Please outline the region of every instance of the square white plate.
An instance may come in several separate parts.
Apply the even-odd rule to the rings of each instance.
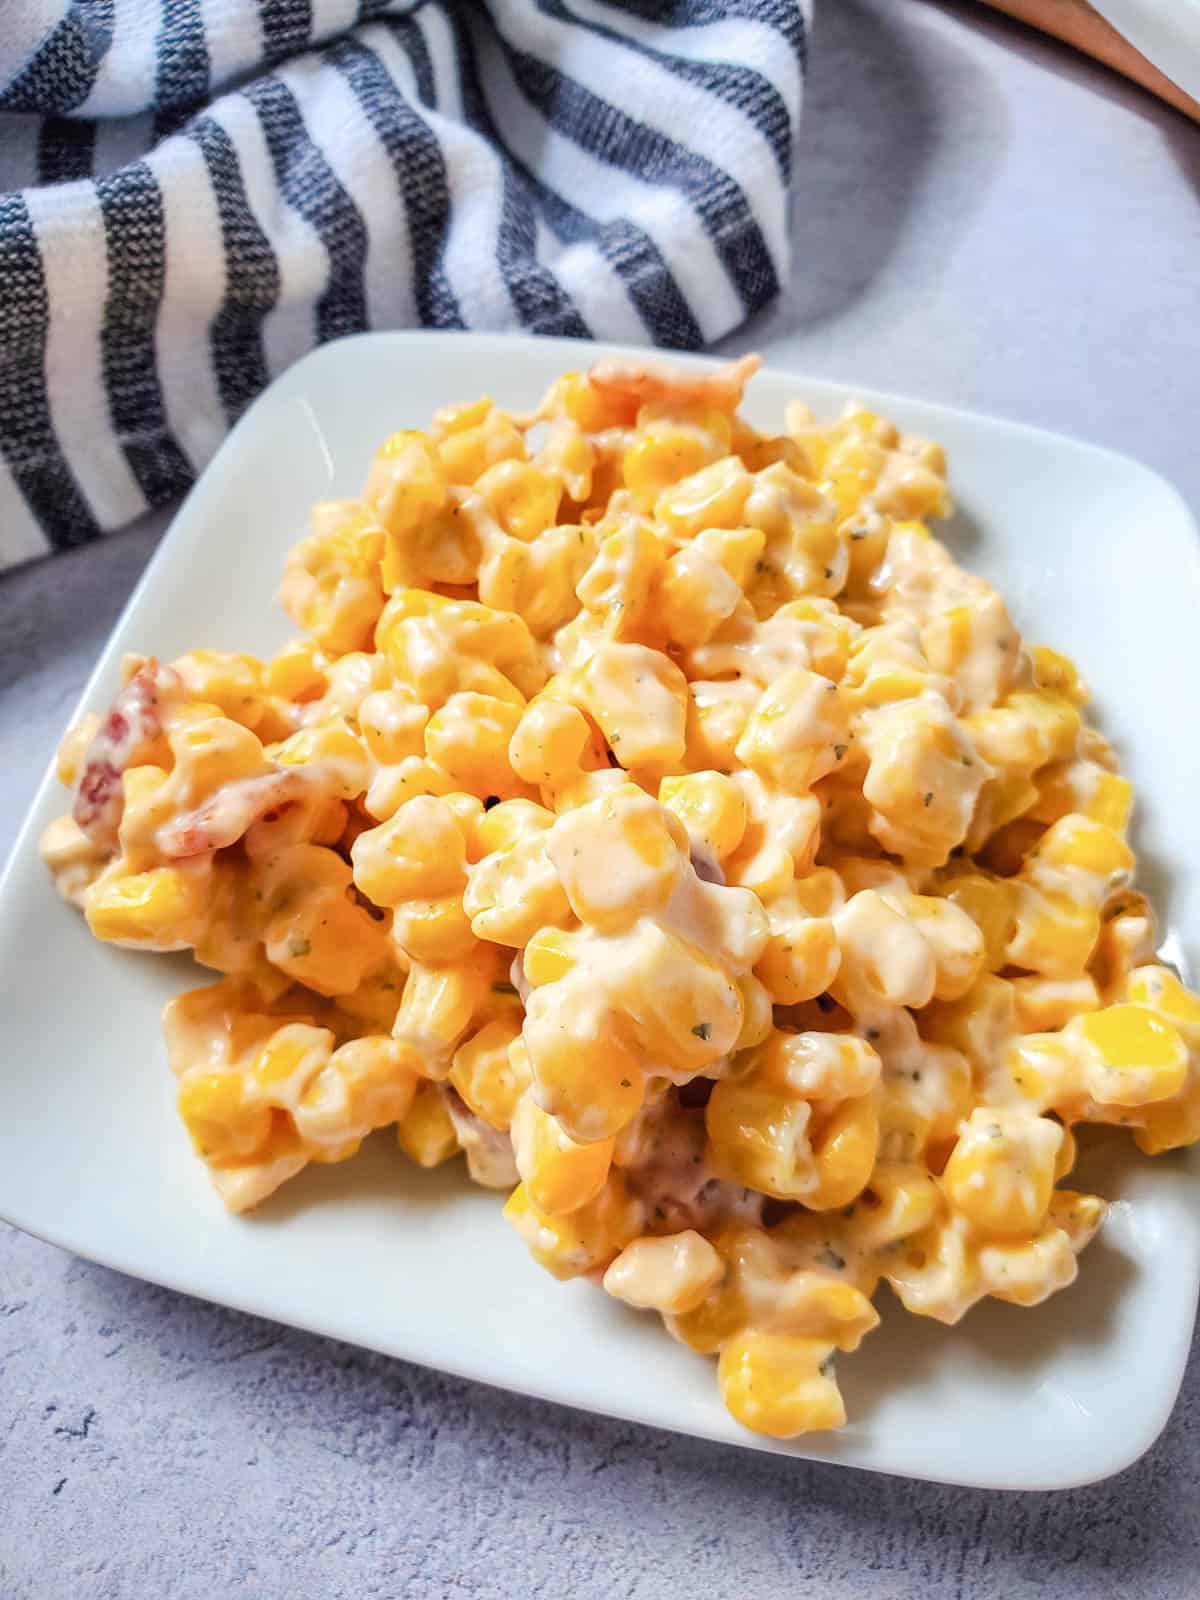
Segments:
[[[58,901],[36,856],[37,835],[67,797],[47,778],[0,885],[0,966],[6,1039],[0,1076],[0,1213],[21,1228],[114,1268],[231,1306],[522,1392],[681,1432],[893,1473],[998,1488],[1060,1488],[1113,1474],[1151,1445],[1172,1409],[1190,1343],[1200,1274],[1200,1184],[1185,1157],[1129,1160],[1123,1138],[1111,1135],[1091,1157],[1099,1192],[1118,1197],[1101,1237],[1084,1256],[1079,1283],[1034,1312],[987,1304],[952,1331],[884,1305],[884,1327],[839,1365],[851,1421],[841,1433],[783,1446],[745,1433],[721,1408],[713,1366],[584,1282],[561,1286],[538,1268],[501,1218],[499,1201],[448,1169],[426,1175],[404,1161],[385,1132],[345,1166],[310,1169],[249,1219],[225,1215],[175,1116],[157,1017],[178,989],[207,978],[183,959],[141,956],[93,943],[80,917]],[[1166,925],[1195,946],[1200,928],[1200,843],[1193,686],[1200,682],[1200,547],[1185,505],[1163,480],[1126,458],[1028,428],[861,390],[862,397],[909,429],[945,442],[961,512],[948,537],[965,559],[999,583],[1026,635],[1067,649],[1095,686],[1099,715],[1140,787],[1137,842]],[[314,499],[358,492],[374,447],[394,428],[423,426],[433,408],[488,392],[506,406],[527,408],[557,372],[589,363],[598,350],[564,341],[414,332],[357,337],[321,349],[294,367],[246,414],[189,498],[133,596],[84,696],[101,709],[117,687],[119,655],[132,648],[169,658],[195,645],[270,653],[291,631],[273,600],[286,549],[302,534]],[[799,396],[828,418],[855,390],[765,372],[751,384],[749,415],[766,424]]]

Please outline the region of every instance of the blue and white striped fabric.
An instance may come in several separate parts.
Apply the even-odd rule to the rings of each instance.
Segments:
[[[713,342],[772,299],[788,275],[787,197],[804,72],[809,0],[4,0],[0,41],[0,567],[89,540],[184,491],[253,396],[314,344],[370,327],[488,328],[599,337],[691,348]]]

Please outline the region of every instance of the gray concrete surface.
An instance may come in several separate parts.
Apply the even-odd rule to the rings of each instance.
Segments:
[[[1110,1483],[1060,1495],[1006,1496],[942,1488],[743,1454],[578,1415],[389,1361],[132,1282],[0,1227],[0,1600],[469,1595],[838,1600],[1193,1600],[1200,1591],[1200,1362],[1193,1358],[1179,1407],[1158,1446]],[[1023,418],[1125,449],[1172,477],[1198,506],[1200,131],[1112,77],[976,7],[907,0],[821,0],[796,199],[797,270],[789,298],[734,344],[766,347],[775,363]],[[0,582],[0,847],[6,847],[90,665],[160,531],[162,519]]]

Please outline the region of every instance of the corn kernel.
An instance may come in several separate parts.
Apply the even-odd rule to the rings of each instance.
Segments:
[[[539,1212],[532,1203],[524,1183],[513,1191],[503,1213],[523,1238],[534,1258],[557,1278],[566,1279],[605,1268],[641,1228],[643,1208],[630,1194],[620,1174],[613,1170],[597,1196],[566,1214],[551,1215]]]
[[[609,1266],[604,1276],[603,1286],[609,1294],[636,1308],[676,1315],[695,1310],[724,1275],[724,1264],[713,1246],[699,1233],[690,1229],[676,1234],[638,1239],[627,1245]]]
[[[724,1403],[736,1420],[754,1431],[785,1440],[806,1433],[840,1427],[846,1419],[842,1397],[831,1372],[832,1346],[821,1341],[749,1330],[733,1338],[722,1348],[718,1365],[718,1378]]]
[[[1163,1016],[1145,1006],[1127,1003],[1115,1005],[1072,1019],[1063,1034],[1079,1043],[1085,1051],[1088,1085],[1093,1098],[1102,1105],[1137,1106],[1170,1099],[1182,1090],[1188,1069],[1189,1052],[1177,1029]]]
[[[178,1109],[197,1152],[208,1163],[229,1165],[249,1160],[267,1143],[272,1125],[271,1109],[247,1099],[244,1079],[236,1070],[215,1072],[190,1072],[181,1079],[178,1095]]]
[[[533,1209],[550,1216],[564,1215],[591,1203],[604,1189],[612,1162],[614,1142],[611,1138],[583,1145],[571,1139],[553,1117],[544,1112],[530,1094],[524,1094],[517,1103],[512,1119],[512,1139],[517,1168]],[[514,1055],[520,1055],[520,1046],[514,1048]]]
[[[491,1021],[461,1044],[455,1052],[449,1078],[468,1106],[491,1126],[503,1132],[508,1130],[518,1101],[530,1084],[530,1072],[526,1051],[509,1049],[520,1034],[520,1019],[513,1015]]]
[[[981,1106],[976,1108],[964,1124],[944,1172],[942,1186],[952,1206],[983,1231],[999,1234],[1020,1234],[1036,1230],[1046,1213],[1055,1179],[1055,1166],[1064,1135],[1059,1123],[1025,1111]]]
[[[732,779],[722,774],[709,771],[663,779],[659,787],[659,801],[683,822],[693,843],[719,861],[731,855],[741,842],[747,824],[747,807],[743,793]]]
[[[409,1158],[422,1168],[432,1168],[441,1164],[458,1152],[459,1144],[444,1098],[434,1083],[422,1081],[417,1084],[411,1104],[396,1127],[399,1146]]]
[[[148,871],[124,876],[104,874],[86,891],[84,903],[88,926],[97,939],[159,951],[182,950],[194,944],[203,926],[208,878],[202,867],[157,867]]]

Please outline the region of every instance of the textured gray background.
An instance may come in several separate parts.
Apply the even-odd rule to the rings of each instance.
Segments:
[[[549,1595],[827,1600],[1021,1600],[1035,1596],[1193,1600],[1200,1590],[1200,1361],[1193,1359],[1179,1408],[1157,1448],[1115,1481],[1069,1494],[1013,1496],[951,1490],[740,1453],[589,1418],[392,1362],[140,1285],[0,1227],[0,1600],[102,1597]],[[776,363],[1024,418],[1122,448],[1165,472],[1200,506],[1198,306],[1200,131],[1102,72],[974,7],[906,0],[821,0],[797,194],[797,257],[793,292],[737,346],[765,345]],[[162,520],[0,583],[0,847],[6,847],[94,656],[155,542]]]

